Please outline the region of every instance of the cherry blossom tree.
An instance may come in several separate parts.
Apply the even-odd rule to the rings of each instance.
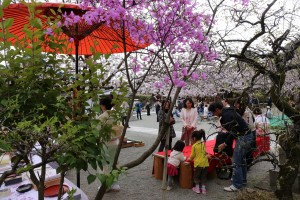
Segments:
[[[190,84],[194,81],[207,79],[207,73],[200,67],[204,64],[208,66],[218,57],[211,38],[214,38],[210,34],[215,21],[216,10],[226,1],[221,1],[214,6],[216,8],[210,13],[205,13],[201,8],[201,2],[190,0],[167,0],[163,1],[147,0],[105,0],[93,1],[85,0],[80,3],[81,9],[88,9],[83,15],[79,16],[72,13],[61,13],[62,20],[56,24],[58,28],[72,26],[82,21],[89,25],[104,23],[119,32],[120,39],[123,43],[124,53],[119,63],[115,65],[112,71],[101,79],[99,85],[104,86],[108,84],[127,84],[131,90],[132,96],[131,109],[133,105],[133,101],[135,94],[139,92],[143,84],[160,89],[164,89],[169,98],[172,93],[173,100],[167,118],[171,115],[171,111],[182,88],[188,93]],[[161,138],[168,128],[168,121],[166,121],[154,144],[135,161],[128,163],[123,166],[129,168],[136,166],[141,163],[154,152]],[[137,45],[147,43],[152,44],[147,50],[134,53],[128,53],[126,49],[126,30]],[[96,199],[101,199],[105,192],[107,185],[103,184],[98,192]],[[244,6],[250,2],[246,0],[238,1],[227,0],[229,2]],[[56,30],[49,28],[44,33],[51,38]],[[121,147],[119,144],[118,152],[115,158],[114,165],[115,167]],[[95,63],[95,58],[86,60],[91,65]],[[124,139],[126,132],[126,127],[121,137],[121,141]],[[119,79],[113,78],[119,76],[122,72],[124,76]],[[127,125],[130,115],[130,111],[127,112]],[[71,42],[75,38],[70,38]]]
[[[299,164],[299,114],[299,110],[289,103],[290,95],[299,90],[299,47],[300,43],[299,32],[299,26],[296,24],[299,19],[299,3],[296,1],[282,1],[278,0],[254,1],[249,2],[247,7],[243,9],[226,5],[221,8],[223,21],[223,26],[216,25],[217,29],[213,37],[216,45],[223,51],[219,51],[221,66],[218,70],[217,76],[228,79],[224,82],[231,83],[230,88],[246,90],[257,88],[263,88],[271,97],[275,106],[292,120],[293,124],[287,127],[283,134],[279,135],[278,143],[285,152],[286,156],[286,162],[279,165],[278,187],[275,193],[279,199],[292,199],[292,186],[298,174]],[[214,74],[217,70],[211,68]],[[240,76],[240,80],[235,78]],[[213,0],[208,2],[212,4]]]
[[[186,0],[169,1],[100,1],[94,4],[95,8],[82,17],[89,23],[96,23],[104,20],[106,24],[118,29],[128,29],[131,37],[139,43],[148,42],[153,45],[148,49],[147,55],[131,54],[130,56],[125,52],[122,59],[124,63],[122,71],[125,73],[127,83],[132,93],[132,101],[130,105],[130,109],[132,108],[135,95],[144,83],[149,87],[151,85],[157,89],[165,91],[168,97],[173,93],[173,100],[168,117],[182,88],[187,87],[189,79],[195,81],[200,78],[206,80],[206,73],[198,69],[203,62],[211,62],[218,57],[216,51],[212,48],[209,36],[214,20],[215,13],[209,15],[198,9],[200,5],[194,1]],[[123,167],[131,168],[141,163],[154,151],[167,128],[168,120],[165,126],[159,134],[154,144],[139,158],[135,161],[125,164]],[[78,20],[74,15],[65,16],[65,26]],[[106,188],[102,186],[99,191],[96,198],[101,198]],[[84,1],[82,4],[83,8],[90,4]],[[111,23],[112,20],[120,20],[120,23]],[[126,131],[126,127],[121,138],[123,141]],[[130,110],[127,117],[127,125],[130,115]],[[116,165],[118,154],[117,153],[114,164]],[[245,6],[249,1],[242,1]],[[222,1],[217,7],[225,1]],[[121,144],[118,150],[120,152]],[[169,148],[167,143],[166,149]]]
[[[299,91],[298,55],[299,39],[298,32],[299,28],[295,22],[298,20],[299,4],[295,1],[289,1],[289,4],[285,4],[281,1],[272,1],[248,2],[247,8],[225,4],[221,4],[225,1],[208,1],[207,4],[215,15],[215,20],[216,24],[213,30],[210,34],[212,43],[219,53],[220,67],[216,67],[216,63],[212,64],[201,62],[197,63],[202,67],[196,69],[198,76],[202,73],[207,75],[199,79],[195,84],[185,81],[186,86],[184,88],[190,91],[201,90],[202,86],[217,91],[221,89],[244,92],[245,91],[251,92],[257,89],[264,89],[271,97],[276,107],[292,119],[293,126],[286,129],[285,133],[280,135],[279,144],[286,152],[287,162],[279,166],[280,170],[278,181],[280,187],[276,191],[277,196],[281,199],[292,199],[292,194],[291,187],[297,176],[299,165],[298,153],[299,137],[299,111],[289,104],[290,95]],[[185,64],[192,60],[191,51],[188,55],[180,54],[172,54],[164,57],[167,64],[172,63],[172,58],[178,56],[177,60],[183,61]],[[162,89],[164,84],[160,80],[168,83],[168,78],[160,77],[156,76],[160,73],[155,73],[156,78],[149,76],[152,80],[156,81],[156,86]],[[220,16],[224,19],[223,25],[218,26]],[[161,71],[161,68],[157,67],[157,72]],[[186,73],[185,72],[181,66],[182,74]],[[173,62],[175,68],[178,63]],[[164,64],[160,63],[156,66],[162,66]]]
[[[280,187],[276,193],[280,199],[292,199],[291,185],[295,180],[299,165],[298,154],[298,130],[299,112],[289,105],[287,96],[299,88],[297,65],[298,59],[296,54],[299,44],[299,40],[297,35],[298,27],[294,24],[296,17],[295,13],[299,10],[295,1],[291,9],[285,8],[282,1],[242,1],[243,5],[228,3],[224,1],[207,1],[202,4],[211,9],[209,13],[195,13],[194,9],[200,4],[191,4],[191,1],[165,1],[161,3],[154,1],[127,1],[122,4],[118,1],[111,1],[108,5],[124,14],[119,15],[124,17],[126,13],[141,13],[139,20],[127,21],[122,24],[129,29],[132,37],[142,42],[145,38],[154,45],[147,50],[147,56],[140,56],[136,54],[131,58],[125,53],[122,59],[124,63],[123,72],[134,95],[145,87],[151,87],[173,96],[172,107],[182,88],[185,94],[205,94],[222,89],[229,90],[246,90],[263,87],[267,89],[277,108],[289,116],[293,121],[295,126],[280,137],[279,143],[287,153],[287,162],[280,167],[279,183]],[[145,160],[156,148],[166,127],[158,136],[154,144],[138,159],[123,166],[130,168],[136,166]],[[216,59],[221,63],[220,69],[216,67],[216,63],[209,63]],[[104,0],[100,3],[109,3]],[[143,9],[145,5],[149,9]],[[215,52],[219,52],[219,58]],[[113,17],[117,17],[115,12]]]

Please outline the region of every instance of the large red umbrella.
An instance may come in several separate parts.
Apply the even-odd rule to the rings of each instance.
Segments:
[[[119,53],[124,52],[122,37],[122,31],[114,29],[105,25],[105,22],[95,23],[92,25],[87,24],[83,21],[82,21],[72,26],[62,27],[63,32],[58,37],[62,40],[66,41],[67,48],[62,52],[56,51],[56,53],[66,54],[72,54],[76,55],[76,73],[78,73],[78,55],[92,55],[91,47],[93,47],[95,51],[105,54],[110,53]],[[27,6],[21,3],[15,3],[17,4],[12,4],[3,10],[4,15],[3,16],[4,19],[13,18],[15,23],[9,28],[9,32],[18,36],[18,39],[10,39],[13,43],[17,40],[20,40],[26,35],[22,30],[25,24],[29,24],[29,12]],[[40,11],[35,16],[36,18],[40,18],[45,30],[48,28],[47,17],[55,15],[51,11],[51,9],[57,12],[60,7],[62,13],[70,14],[72,12],[77,15],[82,15],[86,12],[91,9],[83,10],[76,4],[48,3],[37,3],[35,6],[35,11]],[[131,39],[128,32],[126,30],[125,35],[126,51],[129,52],[144,48],[149,45],[148,43],[144,44],[138,44]],[[47,52],[54,50],[46,46],[43,50]],[[74,42],[69,41],[70,38],[74,38]]]
[[[122,39],[122,30],[116,30],[105,25],[105,22],[96,23],[92,25],[88,25],[83,21],[80,22],[72,26],[62,27],[63,32],[58,36],[60,40],[65,40],[67,48],[64,48],[62,52],[55,50],[56,53],[67,54],[76,54],[76,75],[78,72],[78,55],[92,55],[91,46],[95,52],[100,52],[104,54],[111,53],[119,53],[124,52],[124,47]],[[29,24],[29,18],[30,14],[26,5],[21,3],[15,3],[17,4],[12,4],[3,10],[3,17],[0,21],[10,18],[14,19],[13,25],[9,28],[9,32],[17,36],[17,38],[11,38],[8,40],[14,43],[18,40],[22,40],[25,36],[23,29],[26,24]],[[36,13],[35,17],[41,19],[43,25],[43,29],[48,29],[47,17],[53,16],[55,17],[51,10],[54,10],[57,14],[60,7],[62,13],[70,14],[72,12],[77,15],[82,15],[90,9],[82,10],[78,5],[74,4],[48,3],[38,3],[34,5]],[[129,52],[144,48],[149,45],[148,43],[144,44],[137,44],[130,38],[129,33],[125,30],[125,37],[126,51]],[[49,52],[54,51],[46,45],[42,51]],[[80,187],[80,176],[78,171],[77,176],[77,186]],[[74,39],[74,43],[69,41],[70,37]]]

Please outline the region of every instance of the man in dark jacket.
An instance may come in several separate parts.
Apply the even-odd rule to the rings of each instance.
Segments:
[[[247,123],[244,120],[232,107],[224,108],[222,102],[215,102],[209,105],[208,110],[213,113],[213,115],[220,117],[220,122],[222,127],[226,129],[230,134],[226,140],[223,144],[219,145],[219,149],[222,150],[229,144],[230,144],[233,139],[236,139],[236,143],[232,158],[233,162],[233,168],[232,185],[228,187],[224,187],[224,190],[230,192],[236,191],[247,184],[247,179],[246,175],[247,171],[247,166],[245,158],[246,153],[250,150],[251,144],[252,139],[253,141],[253,135],[252,135]]]

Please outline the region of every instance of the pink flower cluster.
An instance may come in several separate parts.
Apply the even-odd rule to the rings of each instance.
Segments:
[[[248,5],[250,1],[251,0],[233,0],[236,2],[242,2],[242,5],[247,6],[248,6]]]
[[[126,29],[129,33],[132,40],[139,44],[149,43],[153,44],[160,49],[166,49],[173,54],[184,52],[187,50],[192,51],[203,56],[208,61],[213,61],[218,58],[217,54],[209,45],[209,38],[205,35],[205,31],[208,25],[213,24],[211,16],[199,11],[199,7],[196,0],[129,0],[125,1],[121,0],[98,0],[95,8],[91,6],[90,0],[83,0],[80,5],[82,9],[87,9],[86,13],[81,16],[77,16],[73,12],[69,13],[63,13],[63,19],[58,26],[63,26],[68,27],[82,21],[89,25],[103,22],[108,26],[119,29],[124,25]],[[178,87],[184,87],[186,84],[183,79],[188,76],[193,80],[198,80],[200,75],[195,72],[189,74],[188,67],[175,63],[173,68],[171,77],[165,77],[163,82],[155,82],[154,86],[159,88],[166,84],[173,84]],[[141,69],[142,64],[134,60],[132,63],[132,69],[134,73],[138,73]],[[248,5],[249,0],[233,0],[241,2],[244,5]],[[204,81],[207,78],[205,73],[201,73],[201,77]],[[48,35],[52,35],[52,30],[46,30]]]
[[[135,42],[140,43],[148,42],[160,47],[168,47],[172,49],[172,52],[176,52],[181,49],[181,45],[188,45],[197,53],[201,54],[206,53],[206,57],[210,58],[210,51],[207,42],[208,38],[203,35],[203,27],[207,25],[211,20],[210,16],[200,13],[195,12],[196,4],[189,0],[163,0],[165,1],[153,0],[148,1],[146,0],[132,0],[126,1],[126,5],[123,5],[123,1],[117,0],[99,0],[96,8],[91,9],[89,0],[84,0],[80,5],[82,9],[87,9],[88,11],[81,16],[76,15],[72,12],[70,13],[62,13],[63,21],[62,19],[63,26],[70,26],[84,20],[86,24],[91,25],[96,23],[105,22],[107,26],[110,26],[116,29],[120,29],[124,22],[125,26],[131,37]],[[148,13],[144,11],[148,9]],[[213,55],[211,59],[213,61]]]
[[[201,77],[202,80],[206,80],[207,78],[207,74],[204,72],[201,73],[201,76],[199,76],[199,74],[195,72],[193,72],[189,74],[188,72],[188,68],[186,67],[182,67],[181,69],[178,63],[175,63],[174,65],[174,69],[171,74],[171,78],[167,75],[164,77],[163,82],[158,81],[153,84],[153,86],[157,89],[161,89],[163,86],[170,85],[173,83],[176,87],[184,88],[186,85],[186,81],[185,83],[184,79],[186,76],[190,76],[193,81],[197,81]]]

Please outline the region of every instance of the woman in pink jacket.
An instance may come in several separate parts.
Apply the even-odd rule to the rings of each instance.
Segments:
[[[193,131],[197,129],[197,119],[198,115],[197,110],[198,109],[194,108],[194,103],[192,99],[188,97],[184,101],[184,107],[181,111],[181,112],[180,116],[183,124],[181,140],[183,140],[184,141],[186,146],[191,145],[192,141],[191,134]]]

